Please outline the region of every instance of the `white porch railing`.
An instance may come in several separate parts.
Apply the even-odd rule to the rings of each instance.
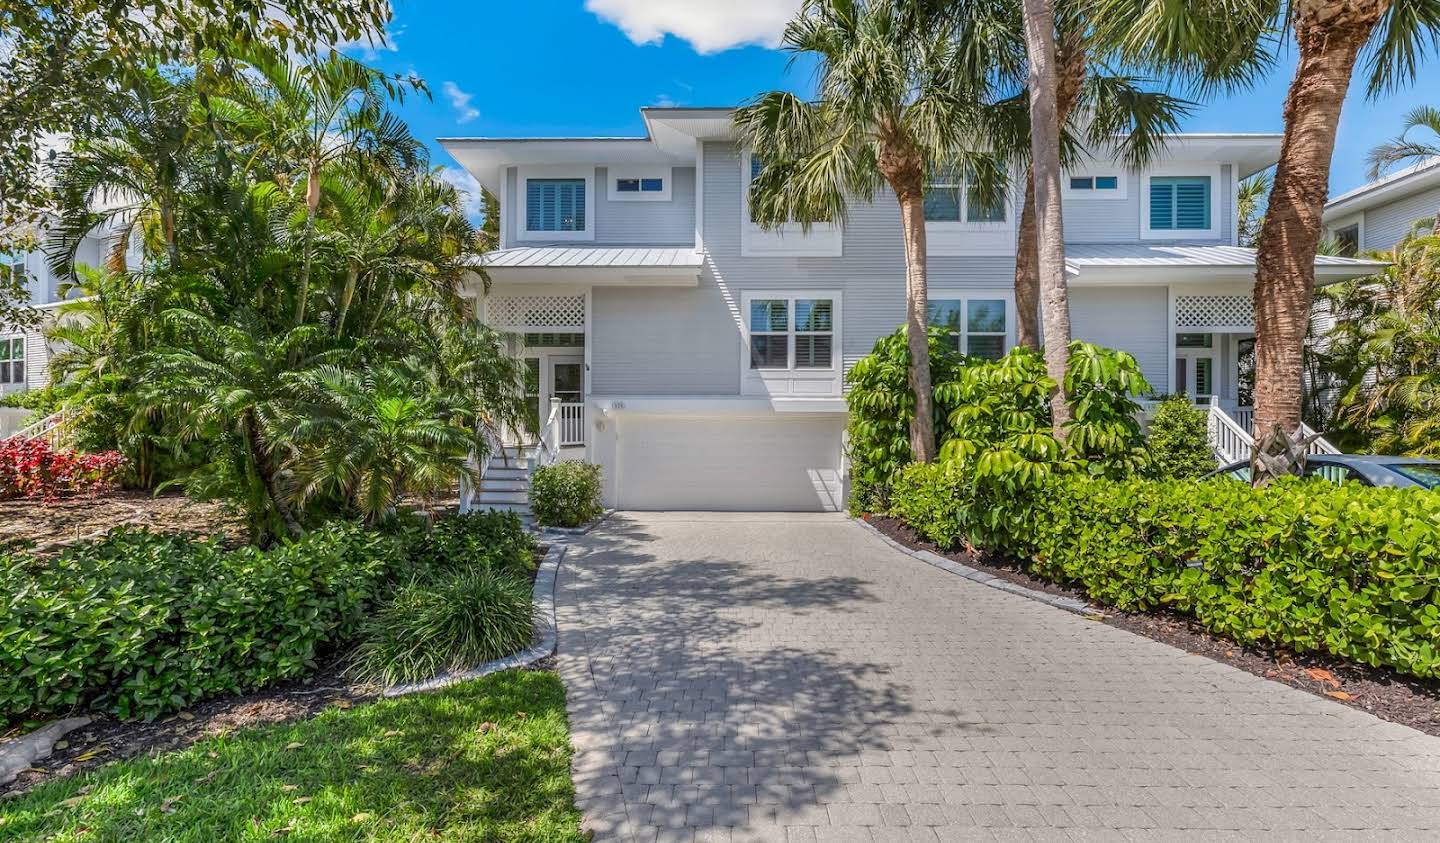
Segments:
[[[585,444],[585,404],[576,402],[561,402],[559,406],[559,438],[561,447],[580,446]]]
[[[1252,434],[1254,419],[1254,408],[1246,408],[1228,411],[1221,406],[1218,399],[1212,398],[1208,406],[1207,422],[1211,443],[1218,461],[1221,465],[1250,459],[1255,441]],[[1338,454],[1342,452],[1322,437],[1318,436],[1306,445],[1307,454]],[[1302,423],[1299,433],[1305,437],[1315,436],[1316,431]]]
[[[52,414],[16,432],[14,436],[26,441],[41,438],[46,439],[52,447],[58,447],[66,424],[69,418],[69,414],[63,410]]]
[[[530,461],[530,470],[553,463],[558,459],[562,441],[562,400],[552,397],[546,421],[541,426],[538,444]]]

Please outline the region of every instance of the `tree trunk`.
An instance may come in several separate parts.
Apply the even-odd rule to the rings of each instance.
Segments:
[[[1285,131],[1280,157],[1258,243],[1256,281],[1254,291],[1256,340],[1254,437],[1259,441],[1278,426],[1287,433],[1298,431],[1302,422],[1304,349],[1312,301],[1315,257],[1321,233],[1321,216],[1328,193],[1328,177],[1340,113],[1357,57],[1391,0],[1346,0],[1342,2],[1309,1],[1292,4],[1300,60],[1284,106]],[[1251,472],[1258,484],[1267,480],[1257,469]]]
[[[1063,441],[1072,413],[1064,386],[1064,376],[1069,353],[1070,319],[1064,264],[1063,222],[1060,189],[1058,86],[1056,66],[1054,0],[1023,0],[1024,25],[1029,66],[1028,83],[1030,100],[1032,165],[1034,174],[1038,267],[1047,371],[1056,384],[1051,403],[1055,437]]]
[[[257,420],[252,413],[247,413],[242,422],[249,450],[258,475],[284,527],[292,538],[300,536],[303,531],[293,510],[278,481],[278,474],[271,462],[271,457],[262,437]]]
[[[910,441],[913,458],[919,462],[932,462],[937,454],[933,397],[929,357],[927,256],[924,211],[924,161],[912,145],[898,140],[883,143],[877,164],[895,193],[900,207],[906,262],[907,339],[910,355],[909,381],[914,397],[914,417],[911,423]]]
[[[298,285],[294,324],[295,328],[301,326],[304,322],[307,308],[312,260],[312,245],[315,215],[318,210],[321,188],[319,166],[313,162],[307,173],[306,192],[306,206],[307,210],[302,237],[303,242],[301,272]]]
[[[1019,221],[1015,274],[1015,291],[1017,343],[1021,346],[1039,350],[1043,344],[1040,335],[1039,313],[1040,285],[1038,247],[1035,211],[1035,187],[1033,166],[1026,167],[1024,202]]]
[[[1017,316],[1017,343],[1022,346],[1037,349],[1041,347],[1039,316],[1040,284],[1038,241],[1036,230],[1034,165],[1026,169],[1024,202],[1019,221],[1015,277],[1015,296]],[[1057,51],[1056,63],[1059,69],[1056,96],[1057,128],[1065,124],[1078,101],[1088,70],[1088,57],[1082,37],[1073,34]]]

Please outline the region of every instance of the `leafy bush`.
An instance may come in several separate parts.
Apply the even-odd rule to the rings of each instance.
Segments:
[[[1209,438],[1206,414],[1192,405],[1190,399],[1184,395],[1167,396],[1158,404],[1150,420],[1147,442],[1149,457],[1148,475],[1157,479],[1188,479],[1200,477],[1217,468]]]
[[[415,567],[414,575],[436,575],[464,567],[479,566],[526,577],[537,568],[535,557],[536,545],[534,539],[526,532],[518,514],[491,510],[443,518],[430,527],[415,523],[403,529],[409,562]]]
[[[601,500],[601,470],[599,465],[575,461],[562,461],[536,469],[533,475],[530,496],[532,511],[538,523],[545,526],[577,527],[598,517],[603,511]]]
[[[398,541],[348,525],[314,531],[298,542],[266,552],[250,547],[227,551],[220,543],[118,528],[99,542],[76,545],[54,559],[39,559],[17,552],[0,558],[0,719],[51,713],[75,707],[101,708],[123,717],[153,717],[214,694],[243,692],[280,680],[298,677],[313,667],[322,646],[353,636],[365,612],[402,558]]]
[[[355,638],[369,610],[397,588],[483,570],[529,596],[529,573],[534,567],[534,545],[514,514],[483,513],[443,519],[430,529],[412,525],[382,533],[351,525],[332,525],[265,552],[253,547],[227,549],[217,542],[118,528],[98,542],[75,545],[51,560],[17,552],[0,556],[0,722],[76,708],[100,708],[124,717],[153,717],[213,695],[242,692],[303,675],[314,667],[318,656]]]
[[[890,481],[894,474],[911,461],[910,426],[914,416],[914,395],[909,384],[910,356],[905,329],[901,329],[877,341],[871,353],[858,361],[846,376],[848,411],[847,445],[852,489],[850,505],[853,512],[883,511],[886,506]],[[932,328],[929,335],[929,349],[932,383],[939,384],[955,379],[964,361],[944,329]],[[949,410],[937,389],[935,397],[935,425],[938,436],[944,431]]]
[[[64,449],[56,449],[44,438],[23,439],[12,437],[0,441],[0,497],[22,497],[46,500],[54,500],[66,495],[81,493],[98,494],[115,489],[126,464],[126,457],[114,451],[90,454]]]
[[[1081,586],[1092,599],[1130,611],[1165,606],[1194,617],[1209,629],[1242,643],[1265,642],[1299,651],[1318,650],[1421,677],[1440,677],[1440,497],[1422,490],[1397,490],[1289,479],[1258,489],[1232,482],[1109,480],[1074,475],[1045,481],[1029,493],[1012,498],[990,497],[979,507],[973,483],[953,466],[935,465],[908,468],[894,484],[895,511],[927,538],[949,547],[964,541],[1026,560],[1034,575]]]
[[[428,679],[443,671],[462,670],[515,652],[528,645],[533,631],[533,607],[529,580],[482,567],[469,565],[428,580],[416,580],[404,586],[363,625],[362,642],[350,669],[361,680],[390,684]]]

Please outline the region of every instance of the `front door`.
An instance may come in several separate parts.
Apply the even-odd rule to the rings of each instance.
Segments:
[[[550,378],[550,397],[559,398],[564,404],[581,403],[583,399],[583,358],[553,356],[549,358]]]
[[[1175,392],[1187,394],[1194,402],[1200,403],[1208,400],[1215,393],[1216,355],[1212,352],[1187,351],[1176,351]]]

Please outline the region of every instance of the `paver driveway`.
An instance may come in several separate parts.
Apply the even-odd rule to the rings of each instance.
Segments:
[[[562,565],[558,601],[560,667],[569,691],[579,805],[602,840],[922,840],[1210,837],[1349,840],[1358,837],[1435,838],[1440,828],[1440,740],[1114,628],[948,574],[899,553],[838,515],[618,514],[570,549]]]

